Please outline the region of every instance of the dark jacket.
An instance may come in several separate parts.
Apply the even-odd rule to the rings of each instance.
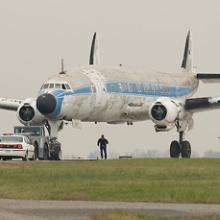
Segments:
[[[98,146],[102,147],[106,147],[108,143],[109,143],[107,139],[103,138],[99,138],[98,142],[97,143]]]

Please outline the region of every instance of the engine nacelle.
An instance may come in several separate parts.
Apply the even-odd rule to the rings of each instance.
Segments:
[[[31,99],[26,99],[19,107],[17,111],[17,115],[18,119],[22,124],[27,125],[38,125],[43,124],[46,118],[37,110],[36,103],[36,99],[29,98]]]
[[[157,125],[164,126],[166,126],[175,122],[177,118],[178,119],[181,119],[182,114],[183,110],[182,106],[180,102],[179,103],[175,100],[169,98],[163,97],[164,98],[160,98],[150,106],[149,111],[149,116],[153,122]]]

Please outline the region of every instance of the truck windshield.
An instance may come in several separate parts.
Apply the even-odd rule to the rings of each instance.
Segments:
[[[34,136],[39,136],[41,135],[40,128],[38,127],[16,127],[14,131],[14,133],[19,134],[28,134]]]
[[[23,142],[23,137],[11,136],[0,136],[0,142]]]

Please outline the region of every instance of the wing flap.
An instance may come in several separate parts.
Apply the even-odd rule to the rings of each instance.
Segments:
[[[13,111],[17,111],[18,107],[19,107],[23,100],[14,99],[0,98],[0,109],[10,110]]]

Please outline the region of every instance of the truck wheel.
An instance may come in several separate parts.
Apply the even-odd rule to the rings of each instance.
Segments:
[[[28,159],[28,151],[26,151],[25,157],[22,158],[23,161],[28,161],[29,157]]]
[[[43,154],[44,160],[48,160],[49,158],[49,152],[47,144],[45,144],[44,147],[44,156]]]
[[[62,158],[62,151],[60,150],[58,154],[58,156],[57,160],[61,160]]]
[[[38,159],[38,155],[39,155],[38,151],[39,147],[38,149],[38,143],[35,142],[34,145],[34,156],[33,160],[34,160]]]

